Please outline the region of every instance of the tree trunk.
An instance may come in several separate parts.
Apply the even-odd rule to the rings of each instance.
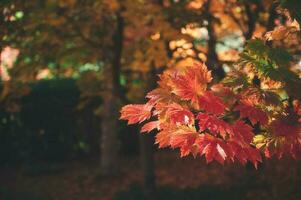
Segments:
[[[255,30],[256,23],[256,19],[258,14],[258,7],[253,13],[250,7],[252,6],[250,4],[246,2],[245,5],[246,12],[247,18],[248,19],[247,22],[247,31],[246,31],[243,33],[245,38],[245,40],[247,40],[251,39]]]
[[[105,87],[105,93],[103,97],[102,114],[101,132],[102,132],[100,144],[101,156],[101,174],[108,177],[112,176],[118,172],[117,166],[119,145],[117,132],[118,128],[119,111],[119,104],[123,96],[119,80],[120,74],[121,63],[123,44],[124,25],[124,21],[121,15],[121,10],[116,13],[116,30],[112,37],[113,43],[112,49],[112,53],[109,60],[110,64],[107,65],[105,71],[105,79],[106,83]]]
[[[149,134],[141,134],[139,135],[140,147],[140,161],[144,176],[144,188],[143,186],[144,191],[144,195],[146,200],[155,200],[156,198],[155,178],[154,161],[153,154],[154,148],[153,150],[154,139],[153,135]]]
[[[140,160],[143,173],[144,177],[144,196],[146,200],[155,200],[156,198],[155,170],[154,161],[154,135],[150,134],[140,134],[139,136],[140,152]],[[155,88],[157,81],[158,77],[157,75],[157,71],[153,65],[151,72],[149,74],[149,86],[147,90],[149,91]]]
[[[207,1],[204,7],[207,13],[207,17],[208,25],[207,27],[209,39],[208,42],[207,61],[208,67],[211,71],[212,69],[213,77],[217,77],[219,80],[223,78],[224,78],[225,74],[224,70],[219,62],[217,53],[216,52],[216,45],[217,41],[216,36],[214,30],[214,17],[211,13],[210,11],[210,7],[211,1]]]
[[[267,24],[267,31],[272,31],[274,29],[275,25],[275,20],[278,16],[278,14],[276,10],[278,5],[279,4],[273,3],[270,8],[269,11],[269,16]]]
[[[117,132],[118,122],[117,124],[118,116],[118,109],[116,105],[116,103],[113,98],[107,98],[109,97],[105,98],[104,97],[103,106],[103,111],[101,127],[101,132],[102,132],[100,144],[101,159],[101,175],[106,177],[110,177],[115,175],[118,169],[117,168],[118,152],[119,148],[118,143]]]

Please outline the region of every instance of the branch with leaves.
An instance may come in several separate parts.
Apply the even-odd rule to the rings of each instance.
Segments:
[[[296,30],[289,27],[284,31],[279,32],[277,28],[273,31],[267,33],[263,39],[255,39],[248,41],[239,61],[221,82],[213,83],[211,73],[203,62],[181,69],[174,68],[166,70],[160,77],[157,88],[147,94],[147,103],[143,104],[125,105],[121,111],[121,119],[128,120],[128,124],[144,123],[141,130],[142,133],[156,130],[156,142],[160,147],[180,148],[181,157],[191,154],[195,157],[204,155],[208,163],[215,160],[222,164],[226,161],[238,161],[243,164],[251,161],[255,167],[262,161],[262,154],[268,158],[275,156],[281,158],[285,153],[297,158],[301,151],[301,112],[300,95],[297,89],[301,87],[301,80],[297,72],[291,70],[291,66],[294,61],[292,55],[284,48],[272,46],[269,42],[284,37]]]

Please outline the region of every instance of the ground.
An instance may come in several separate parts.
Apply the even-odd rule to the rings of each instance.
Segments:
[[[244,167],[236,163],[235,164],[227,163],[223,166],[217,163],[206,164],[204,160],[199,158],[195,159],[190,157],[180,159],[176,152],[164,151],[158,151],[155,155],[157,186],[158,192],[157,199],[224,199],[253,199],[274,199],[297,200],[301,199],[301,191],[298,189],[301,182],[301,167],[300,162],[286,158],[282,160],[274,160],[264,161],[265,164],[261,166],[256,170],[249,166]],[[141,186],[143,181],[143,173],[139,167],[139,161],[137,156],[125,157],[120,159],[121,172],[112,179],[104,179],[99,176],[99,165],[97,160],[76,160],[71,162],[61,163],[48,163],[30,164],[20,167],[2,167],[0,173],[0,199],[9,200],[102,200],[143,199]]]

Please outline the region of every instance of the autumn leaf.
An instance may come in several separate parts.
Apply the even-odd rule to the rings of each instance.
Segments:
[[[148,104],[149,103],[151,105],[155,105],[159,102],[167,102],[172,99],[172,97],[169,90],[168,90],[164,88],[157,88],[149,92],[146,96],[149,100]]]
[[[294,120],[289,120],[289,118],[288,116],[282,117],[280,117],[272,122],[270,125],[272,133],[277,136],[292,137],[298,137],[300,134],[301,128],[300,124],[295,121],[293,124]]]
[[[188,67],[184,74],[177,74],[177,73],[172,76],[172,82],[173,86],[172,88],[172,92],[180,97],[184,100],[191,101],[192,103],[197,105],[199,96],[200,96],[206,91],[207,87],[207,83],[211,82],[212,78],[211,73],[207,68],[205,64],[199,64],[192,67]]]
[[[226,107],[226,106],[220,98],[214,95],[211,91],[208,91],[204,93],[203,96],[200,97],[198,101],[199,105],[200,108],[208,112],[216,115],[220,115],[224,114]]]
[[[160,149],[161,148],[162,148],[170,146],[170,142],[172,133],[176,130],[176,128],[170,124],[166,123],[162,123],[164,124],[160,124],[160,130],[156,135],[155,140],[155,144],[158,144]]]
[[[150,122],[149,122],[143,125],[143,127],[142,127],[140,132],[143,133],[145,132],[148,133],[155,129],[158,129],[159,130],[160,121],[152,121]]]
[[[178,124],[190,124],[190,125],[194,124],[194,116],[192,112],[187,109],[176,103],[173,103],[167,106],[166,117],[167,115],[171,122],[171,123]]]
[[[266,113],[260,109],[252,106],[241,103],[242,104],[237,105],[234,110],[240,112],[240,117],[242,118],[246,118],[250,119],[250,120],[253,125],[257,123],[258,122],[264,125],[268,123],[268,117]]]
[[[202,137],[199,137],[196,142],[200,148],[199,149],[200,155],[205,155],[205,157],[208,164],[214,160],[215,160],[222,164],[224,164],[224,162],[227,158],[231,158],[232,157],[232,153],[231,153],[229,148],[222,142],[222,140],[215,138],[212,136],[208,134],[203,134]]]
[[[121,110],[121,115],[120,119],[127,120],[128,120],[128,124],[140,123],[150,118],[151,116],[151,111],[152,107],[147,104],[131,104],[124,106]]]
[[[246,161],[250,161],[254,164],[255,168],[257,168],[258,162],[262,162],[261,156],[259,150],[250,146],[242,146],[237,143],[234,141],[230,141],[229,140],[228,145],[232,150],[233,154],[235,157],[241,164],[245,165],[248,162]]]
[[[200,132],[207,130],[209,131],[216,136],[219,134],[224,138],[226,137],[226,133],[232,132],[231,127],[229,124],[222,120],[217,118],[216,116],[210,115],[203,113],[199,113],[197,116],[197,118],[199,122],[199,126]]]
[[[181,153],[181,157],[188,155],[191,151],[191,148],[194,144],[197,138],[198,134],[198,132],[196,132],[195,128],[191,127],[183,126],[179,128],[172,134],[170,141],[170,146],[173,148],[180,148]]]
[[[250,147],[243,149],[246,153],[247,157],[249,160],[250,161],[251,161],[256,169],[257,169],[258,165],[258,162],[262,162],[262,157],[261,159],[260,151],[258,149]]]
[[[254,135],[252,131],[252,127],[243,122],[244,121],[239,120],[235,122],[236,123],[232,125],[232,128],[233,132],[232,133],[234,138],[238,139],[239,142],[243,142],[245,144],[250,144],[252,142]]]
[[[161,148],[162,148],[170,146],[170,141],[171,135],[169,131],[167,130],[169,129],[164,129],[162,130],[156,134],[155,140],[155,144],[158,144],[160,149]]]

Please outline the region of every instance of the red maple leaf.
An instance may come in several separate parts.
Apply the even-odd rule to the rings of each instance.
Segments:
[[[160,124],[160,130],[156,135],[155,140],[155,144],[158,144],[160,149],[161,148],[162,148],[170,146],[171,134],[175,131],[175,127],[168,123],[162,123],[164,124]]]
[[[166,112],[166,116],[168,116],[171,122],[171,123],[178,124],[194,124],[194,116],[192,112],[191,112],[187,109],[176,103],[173,103],[169,105],[168,104]]]
[[[159,124],[160,126],[160,121],[153,121],[149,122],[143,125],[143,127],[142,127],[140,132],[142,133],[144,132],[148,133],[155,129],[158,129],[158,131],[160,127]]]
[[[260,151],[257,149],[247,145],[243,146],[234,141],[230,141],[229,140],[228,145],[231,149],[235,157],[241,164],[245,165],[248,160],[252,162],[254,165],[256,169],[257,167],[258,162],[262,162]]]
[[[214,95],[211,91],[207,91],[200,97],[198,103],[199,103],[199,107],[204,110],[208,112],[213,114],[218,115],[224,114],[226,107],[226,106],[220,98]]]
[[[214,160],[215,160],[222,164],[224,164],[224,161],[228,158],[230,158],[231,160],[232,154],[232,153],[225,143],[220,139],[214,137],[208,134],[202,134],[196,141],[196,145],[197,143],[199,147],[199,151],[200,155],[205,155],[205,157],[208,164]]]
[[[298,138],[301,132],[301,124],[299,123],[295,120],[290,119],[289,116],[282,116],[284,117],[280,117],[275,120],[271,122],[270,126],[273,134],[276,136],[283,136],[289,138]]]
[[[233,129],[232,136],[240,142],[242,142],[246,144],[250,144],[251,143],[254,136],[253,132],[252,131],[252,127],[243,122],[244,121],[238,120],[232,126],[232,131]]]
[[[162,148],[170,146],[170,140],[171,136],[168,130],[164,129],[162,130],[156,134],[155,140],[155,144],[158,144],[160,149],[161,148]]]
[[[294,159],[297,159],[301,152],[301,141],[299,140],[289,140],[287,141],[283,141],[283,143],[276,146],[269,145],[266,147],[264,152],[266,157],[269,158],[273,156],[275,156],[279,159],[280,159],[284,156],[283,155],[287,154],[291,155]]]
[[[250,119],[250,120],[253,125],[259,122],[263,125],[267,124],[268,122],[268,117],[266,113],[260,109],[252,106],[241,103],[242,104],[237,105],[234,110],[240,112],[240,117],[242,118],[246,118]]]
[[[181,152],[181,157],[188,155],[191,151],[191,148],[194,144],[199,134],[194,128],[185,126],[183,126],[179,128],[171,135],[170,144],[170,146],[173,148],[180,148]]]
[[[149,92],[146,96],[149,100],[148,104],[153,106],[160,102],[166,102],[164,101],[168,102],[172,98],[171,96],[170,91],[165,88],[158,88],[156,89],[155,89]]]
[[[193,105],[194,104],[197,105],[199,96],[203,94],[206,91],[207,87],[207,83],[211,82],[212,78],[211,73],[204,64],[199,64],[201,65],[196,65],[192,67],[188,67],[184,74],[179,74],[177,71],[172,77],[171,75],[172,85],[172,93],[178,95],[181,99],[191,101]]]
[[[150,105],[146,104],[132,104],[124,106],[121,110],[121,115],[120,119],[127,120],[128,120],[128,124],[140,123],[150,118],[151,116],[151,111],[152,107]]]
[[[216,116],[205,114],[207,113],[199,113],[197,116],[198,121],[199,119],[199,128],[201,132],[206,130],[206,129],[215,135],[219,134],[224,138],[226,137],[226,133],[232,132],[231,127],[229,124],[222,120],[217,118]]]
[[[243,104],[250,105],[250,106],[254,106],[259,105],[263,103],[263,95],[261,90],[256,87],[251,87],[249,88],[244,90],[239,93],[238,97]]]

